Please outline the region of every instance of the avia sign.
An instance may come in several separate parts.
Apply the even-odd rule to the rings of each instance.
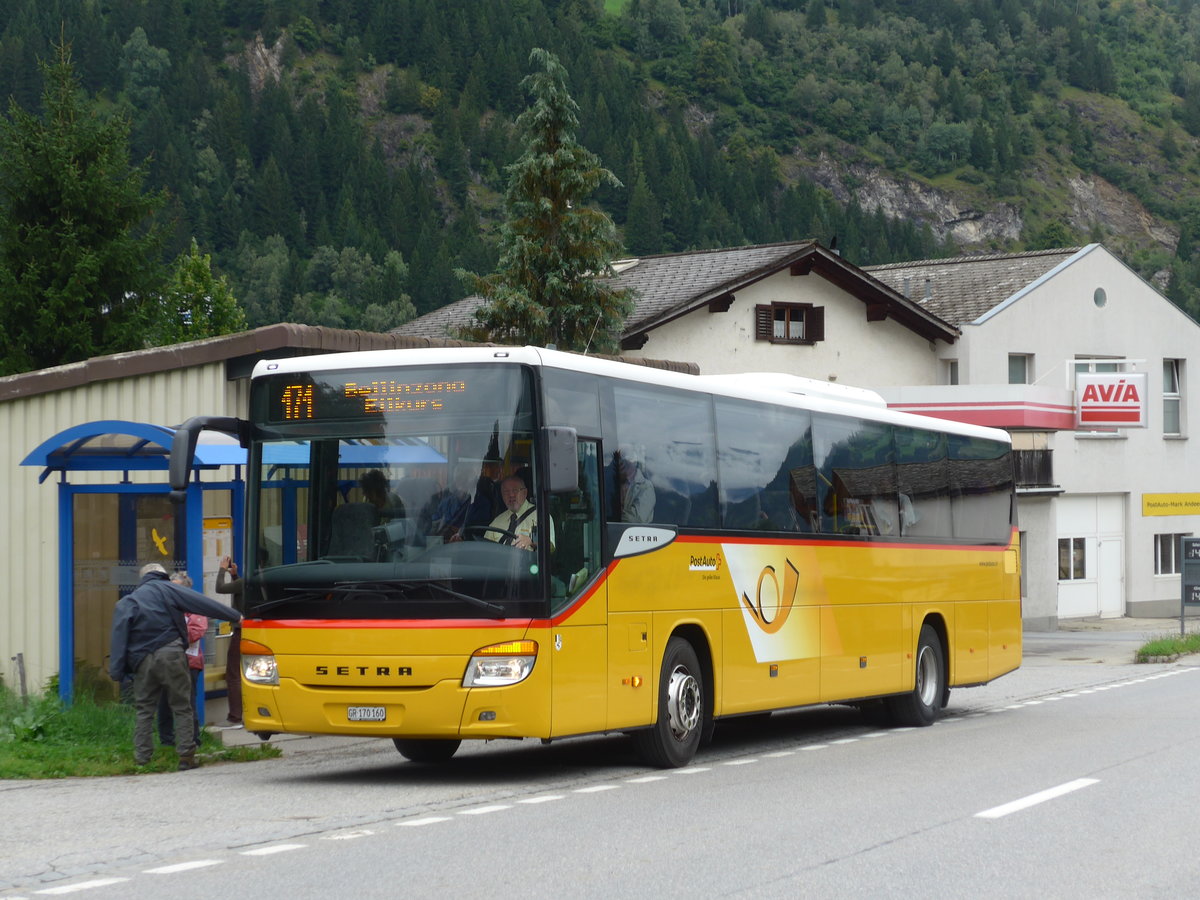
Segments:
[[[1076,427],[1085,430],[1101,427],[1105,428],[1122,427],[1147,427],[1146,401],[1147,397],[1147,373],[1126,373],[1076,373]]]

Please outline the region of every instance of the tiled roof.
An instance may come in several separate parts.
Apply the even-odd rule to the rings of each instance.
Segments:
[[[812,249],[814,241],[804,241],[652,256],[615,263],[618,273],[609,281],[616,288],[633,290],[638,299],[636,307],[626,321],[625,332],[635,331],[665,316],[776,271],[798,252]]]
[[[864,271],[940,318],[958,326],[974,321],[1053,269],[1079,253],[1081,248],[1068,248],[999,255],[967,256],[944,259],[924,260],[863,267]]]
[[[476,324],[473,313],[483,303],[483,298],[476,295],[472,295],[430,312],[393,329],[391,333],[410,336],[417,336],[436,339],[446,339],[453,335],[459,335],[459,329]]]
[[[733,293],[788,266],[819,267],[823,275],[867,302],[871,302],[927,337],[949,339],[955,331],[936,315],[895,295],[890,285],[863,276],[863,272],[811,240],[773,244],[659,255],[614,262],[615,274],[606,280],[615,288],[632,290],[636,303],[622,330],[626,336],[643,332],[716,299]],[[465,298],[400,326],[394,333],[444,339],[460,327],[474,323],[473,314],[484,300],[478,296]]]

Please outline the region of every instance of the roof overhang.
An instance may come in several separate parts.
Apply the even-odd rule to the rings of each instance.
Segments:
[[[770,264],[743,271],[737,276],[692,297],[677,306],[626,330],[622,342],[622,346],[641,346],[648,332],[700,309],[727,309],[730,297],[756,283],[785,270],[795,278],[816,274],[865,303],[867,321],[894,320],[930,341],[940,340],[952,344],[960,334],[959,329],[929,312],[861,269],[846,261],[838,254],[813,241],[801,245],[792,253],[776,257]]]

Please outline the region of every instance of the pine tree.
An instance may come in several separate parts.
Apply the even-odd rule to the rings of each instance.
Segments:
[[[105,119],[81,96],[68,47],[60,44],[55,61],[41,64],[45,82],[40,119],[10,101],[9,119],[0,123],[0,374],[11,374],[85,359],[100,354],[144,347],[152,307],[163,282],[161,257],[162,235],[152,216],[165,203],[165,195],[142,193],[145,167],[130,165],[128,122],[122,118]]]
[[[493,340],[548,344],[571,350],[612,350],[617,346],[623,321],[631,305],[629,298],[600,280],[621,248],[616,229],[609,215],[584,203],[599,185],[618,181],[596,156],[576,141],[578,107],[567,91],[565,70],[551,52],[535,47],[529,59],[541,69],[522,80],[533,101],[518,118],[517,127],[527,142],[523,155],[507,169],[509,179],[505,202],[505,218],[499,238],[500,257],[495,273],[482,277],[461,271],[459,275],[488,302],[476,313],[480,324]]]

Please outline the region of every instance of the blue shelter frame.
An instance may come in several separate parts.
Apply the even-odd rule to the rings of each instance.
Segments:
[[[75,521],[75,497],[80,494],[168,494],[171,488],[165,479],[175,428],[126,420],[101,420],[70,427],[42,442],[22,460],[22,465],[43,467],[39,482],[58,474],[59,660],[59,693],[64,702],[71,703],[75,676],[75,622],[73,548]],[[241,474],[248,458],[245,449],[228,436],[206,432],[197,444],[191,468],[185,511],[185,555],[188,573],[197,584],[203,584],[203,492],[210,490],[232,491],[233,542],[239,556],[243,545],[245,484]],[[118,483],[78,485],[70,482],[71,472],[121,472],[121,479]],[[224,467],[235,467],[234,477],[231,481],[202,482],[199,477],[201,469],[213,470]],[[162,471],[164,478],[161,482],[131,482],[130,472]]]

